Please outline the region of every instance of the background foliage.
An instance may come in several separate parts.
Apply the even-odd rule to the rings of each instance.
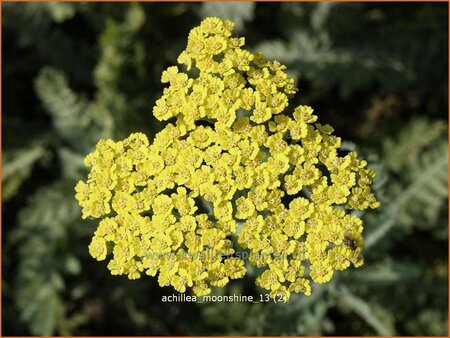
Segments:
[[[447,91],[447,3],[386,4],[374,3],[63,3],[3,3],[3,159],[2,163],[3,335],[208,335],[212,334],[269,335],[447,335],[448,263],[447,248],[448,152]],[[151,137],[162,127],[151,115],[152,104],[161,94],[160,74],[164,68],[175,63],[177,55],[185,46],[188,31],[204,17],[211,15],[232,19],[252,50],[263,50],[267,57],[286,63],[300,90],[293,103],[313,105],[321,122],[333,125],[349,149],[357,148],[379,174],[374,189],[383,204],[379,210],[365,214],[366,264],[361,268],[339,273],[330,284],[315,286],[311,297],[294,296],[288,304],[207,303],[161,303],[161,295],[173,294],[170,288],[160,288],[151,277],[131,282],[125,277],[110,276],[104,262],[99,263],[88,256],[87,246],[96,225],[93,221],[82,221],[80,210],[74,199],[74,183],[87,173],[81,161],[101,137],[123,138],[133,131],[142,131]],[[214,293],[258,295],[260,291],[254,285],[253,275]]]

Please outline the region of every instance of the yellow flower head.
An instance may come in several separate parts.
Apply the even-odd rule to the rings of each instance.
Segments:
[[[85,165],[92,168],[85,182],[77,182],[75,196],[82,208],[83,218],[92,217],[102,219],[89,247],[90,254],[99,261],[112,254],[108,267],[113,275],[126,274],[131,280],[146,275],[157,277],[161,286],[171,286],[180,293],[192,289],[197,296],[209,294],[212,287],[223,287],[233,279],[243,278],[247,271],[246,264],[252,264],[264,270],[255,282],[274,296],[287,301],[292,293],[311,294],[311,282],[327,283],[336,271],[363,264],[362,250],[363,244],[361,219],[347,212],[351,209],[363,210],[380,206],[370,188],[375,172],[353,152],[341,157],[338,152],[341,142],[331,126],[319,124],[311,106],[298,106],[291,115],[286,112],[290,97],[296,92],[293,81],[279,62],[265,60],[262,54],[246,51],[244,38],[233,36],[233,22],[218,18],[207,18],[189,33],[187,45],[178,58],[179,65],[169,67],[162,73],[161,82],[167,85],[161,98],[157,100],[153,109],[154,116],[162,122],[174,118],[150,143],[143,133],[133,133],[124,141],[100,140],[95,150],[86,156]],[[239,246],[251,251],[248,263],[235,254],[232,238],[236,236]]]

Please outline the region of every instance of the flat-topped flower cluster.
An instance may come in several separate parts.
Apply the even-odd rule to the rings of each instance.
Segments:
[[[157,276],[160,286],[172,285],[180,293],[191,287],[197,296],[209,294],[212,287],[223,287],[232,279],[243,278],[247,272],[244,260],[234,254],[237,246],[250,252],[248,262],[262,270],[256,281],[258,285],[270,291],[272,296],[281,295],[287,300],[292,292],[311,294],[310,281],[325,283],[332,278],[334,270],[344,270],[352,264],[357,267],[363,264],[362,250],[363,244],[361,219],[349,213],[351,209],[362,210],[380,206],[369,188],[375,173],[353,152],[340,156],[338,152],[342,139],[333,135],[333,127],[319,124],[310,106],[299,106],[290,114],[285,114],[289,97],[297,91],[282,64],[265,60],[260,52],[254,54],[243,48],[244,38],[232,37],[233,23],[215,18],[208,18],[190,32],[187,47],[178,58],[178,62],[185,65],[184,73],[178,66],[169,67],[162,75],[161,81],[169,84],[152,110],[159,120],[171,120],[150,144],[145,134],[135,133],[123,141],[101,140],[94,151],[86,157],[85,164],[92,168],[85,183],[81,181],[76,185],[76,197],[83,211],[83,217],[102,218],[89,247],[90,254],[99,261],[112,254],[108,267],[113,275],[126,274],[131,279],[140,278],[142,274]]]

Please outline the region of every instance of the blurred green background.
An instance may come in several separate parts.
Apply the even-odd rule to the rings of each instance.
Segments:
[[[448,238],[447,47],[448,4],[442,3],[240,3],[2,3],[3,54],[2,177],[3,335],[433,335],[447,335],[448,309]],[[171,288],[162,288],[150,277],[131,282],[126,276],[111,276],[104,262],[97,262],[89,256],[87,248],[96,225],[94,221],[83,221],[74,196],[74,183],[88,174],[81,161],[101,137],[123,138],[133,131],[144,131],[150,138],[163,127],[151,115],[153,103],[162,94],[161,73],[165,67],[175,64],[177,55],[185,48],[188,31],[207,16],[218,16],[236,21],[237,34],[246,37],[247,47],[253,51],[262,50],[269,59],[274,58],[288,65],[289,73],[295,78],[299,92],[290,104],[312,104],[321,122],[331,124],[349,149],[357,149],[379,174],[373,188],[383,207],[364,214],[366,246],[364,267],[335,274],[332,283],[314,286],[312,297],[293,296],[288,304],[207,303],[161,303],[161,296],[174,293]],[[250,274],[245,279],[232,282],[224,289],[214,290],[214,294],[233,294],[258,295],[261,291],[254,286],[254,276]]]

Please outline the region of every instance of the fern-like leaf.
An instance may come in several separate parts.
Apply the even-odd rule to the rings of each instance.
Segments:
[[[395,202],[399,209],[399,222],[407,226],[420,222],[427,223],[429,227],[433,225],[436,220],[441,207],[448,198],[448,146],[446,141],[441,141],[436,147],[429,150],[421,156],[417,165],[412,168],[412,172],[409,176],[410,185],[402,191]]]
[[[404,183],[392,184],[389,199],[389,203],[380,214],[377,228],[368,234],[365,244],[366,249],[370,248],[378,242],[392,228],[397,225],[401,225],[407,228],[415,226],[425,229],[433,229],[435,225],[442,207],[448,199],[448,145],[446,140],[442,140],[434,147],[429,149],[422,154],[417,162],[406,169],[405,167]],[[447,224],[441,224],[443,227]]]
[[[80,213],[72,194],[74,181],[66,180],[41,189],[30,199],[28,205],[19,215],[19,225],[11,236],[11,241],[18,245],[19,251],[19,263],[17,270],[15,297],[17,307],[23,320],[28,323],[32,334],[37,335],[51,335],[55,333],[65,316],[64,300],[62,296],[65,286],[63,277],[64,273],[79,273],[79,266],[70,260],[73,256],[67,246],[68,226],[78,218]]]
[[[412,165],[424,149],[429,146],[435,141],[442,136],[446,129],[446,124],[442,121],[431,122],[425,118],[418,118],[413,120],[413,121],[402,130],[396,140],[388,139],[383,143],[383,163],[387,168],[396,172],[401,171],[402,167],[406,165]]]
[[[203,17],[216,16],[221,18],[230,20],[234,22],[236,31],[241,31],[246,21],[251,21],[254,15],[255,3],[251,2],[206,2],[202,4],[201,13]]]
[[[70,89],[68,82],[65,76],[62,72],[50,67],[46,67],[41,70],[35,80],[35,89],[44,106],[53,119],[54,126],[60,136],[71,145],[71,147],[81,153],[91,150],[92,147],[100,137],[109,134],[110,126],[110,118],[94,105],[90,105],[86,98],[77,94]]]
[[[395,334],[395,331],[389,316],[380,312],[377,308],[350,292],[348,288],[344,287],[341,287],[333,292],[337,296],[339,303],[343,305],[346,308],[352,311],[364,320],[375,330],[378,335],[391,336]]]
[[[28,178],[35,163],[42,159],[45,154],[45,148],[39,144],[28,149],[23,149],[12,152],[6,152],[2,160],[2,196],[3,202],[7,201],[16,193],[24,181]]]

